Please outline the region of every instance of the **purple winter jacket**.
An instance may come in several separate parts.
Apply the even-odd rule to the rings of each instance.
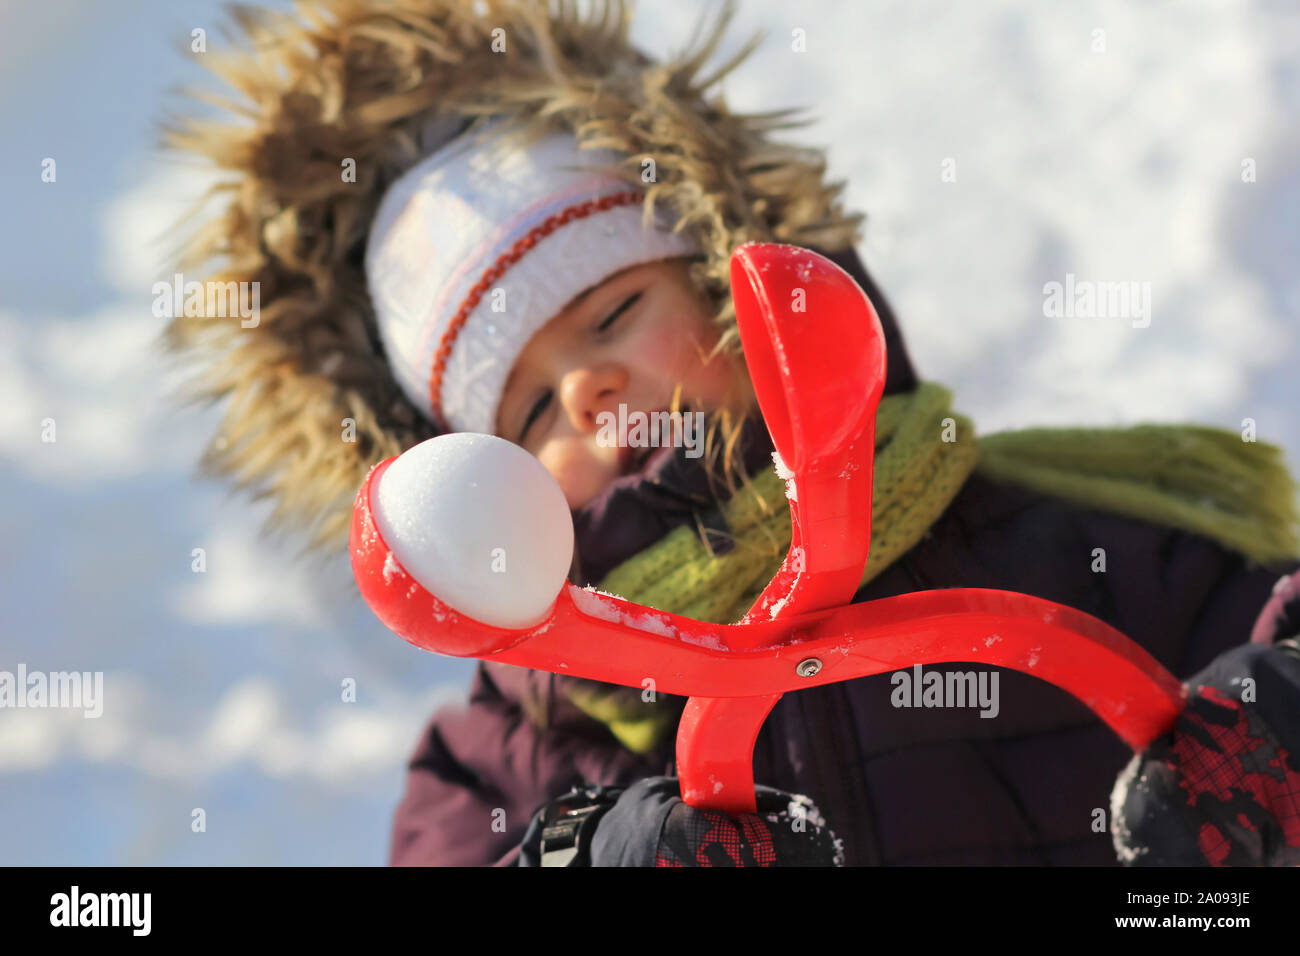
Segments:
[[[1117,774],[1132,754],[1082,702],[1036,678],[1000,668],[998,719],[982,719],[978,708],[895,708],[889,673],[787,693],[774,707],[755,743],[754,781],[813,798],[844,845],[847,865],[989,864],[1118,865],[1109,832],[1093,828],[1098,807],[1109,815],[1109,796]],[[1226,649],[1245,643],[1275,581],[1295,566],[1258,567],[1204,537],[1070,504],[975,472],[922,541],[857,593],[855,603],[932,588],[967,587],[1015,590],[1078,608],[1109,623],[1139,643],[1179,679],[1193,675]],[[582,783],[625,785],[649,775],[676,775],[672,733],[651,754],[637,755],[624,748],[605,725],[583,713],[560,693],[568,677],[503,664],[479,663],[465,704],[440,708],[426,727],[411,760],[404,794],[396,810],[390,849],[392,865],[514,865],[531,814],[544,802]],[[588,585],[680,524],[692,522],[706,535],[719,516],[698,462],[668,448],[653,456],[643,474],[621,477],[574,516],[580,566],[571,580]],[[915,388],[916,378],[889,306],[852,250],[827,256],[855,277],[878,310],[888,345],[887,395]],[[751,472],[772,465],[767,431],[758,423],[744,433],[743,454]],[[1109,556],[1105,574],[1091,571],[1094,547]],[[680,709],[685,699],[660,695],[662,704]],[[957,664],[925,670],[970,670]]]

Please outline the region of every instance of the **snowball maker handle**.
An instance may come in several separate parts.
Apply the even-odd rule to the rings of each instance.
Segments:
[[[778,455],[793,477],[787,480],[793,537],[785,562],[745,617],[745,621],[778,613],[786,615],[850,602],[858,588],[869,553],[875,419],[885,380],[886,352],[883,329],[873,306],[852,277],[828,259],[793,245],[750,243],[736,248],[731,261],[731,287],[739,332],[754,389]]]
[[[1182,707],[1184,687],[1142,648],[1097,618],[1063,605],[1011,591],[957,588],[911,593],[852,605],[868,555],[875,414],[884,384],[885,348],[881,325],[869,301],[847,273],[809,250],[774,244],[746,244],[732,255],[732,288],[741,338],[762,411],[781,459],[792,471],[792,544],[784,564],[748,613],[734,625],[712,625],[565,583],[546,619],[520,631],[494,627],[459,613],[419,584],[397,560],[375,523],[371,496],[394,457],[373,468],[358,491],[350,531],[351,562],[360,593],[387,628],[420,648],[640,688],[652,677],[659,692],[689,697],[678,728],[677,762],[683,800],[696,807],[754,813],[753,747],[762,724],[782,693],[927,664],[962,661],[1019,670],[1055,684],[1084,702],[1136,752],[1170,728]],[[819,661],[811,674],[803,661]]]

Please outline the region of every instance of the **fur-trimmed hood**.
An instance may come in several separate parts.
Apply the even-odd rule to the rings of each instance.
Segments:
[[[807,125],[790,110],[744,115],[731,112],[710,89],[753,50],[760,36],[708,76],[700,75],[736,10],[729,1],[695,47],[657,63],[628,42],[630,13],[622,0],[598,3],[584,16],[567,0],[302,0],[293,14],[234,8],[245,41],[238,50],[206,53],[203,60],[241,95],[237,100],[192,93],[224,115],[172,118],[163,123],[167,146],[206,157],[222,175],[223,209],[210,220],[193,226],[178,265],[191,280],[259,282],[260,317],[251,329],[229,317],[179,316],[164,331],[165,346],[200,366],[190,397],[197,401],[227,400],[224,417],[202,456],[201,471],[231,480],[274,503],[269,525],[305,536],[306,550],[335,555],[345,544],[353,497],[371,466],[437,433],[402,394],[386,363],[361,268],[367,233],[381,196],[393,181],[434,147],[429,131],[502,114],[572,129],[582,143],[626,153],[626,176],[645,190],[647,207],[663,202],[707,253],[693,277],[714,304],[725,347],[741,350],[728,289],[731,250],[746,241],[778,241],[833,251],[852,247],[860,237],[861,215],[846,213],[838,200],[843,183],[827,183],[821,151],[770,141],[775,130]],[[657,178],[647,186],[640,178],[644,159],[653,159]]]

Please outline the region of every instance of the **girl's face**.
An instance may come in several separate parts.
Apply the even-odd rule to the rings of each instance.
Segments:
[[[738,357],[721,355],[706,361],[718,337],[708,302],[697,292],[688,275],[689,259],[679,257],[627,268],[577,296],[529,340],[508,377],[497,414],[496,433],[531,452],[556,477],[572,510],[584,506],[612,480],[635,470],[641,450],[599,445],[600,412],[617,414],[622,403],[627,415],[670,410],[675,389],[681,383],[680,409],[709,412],[740,400],[753,402],[753,393]]]

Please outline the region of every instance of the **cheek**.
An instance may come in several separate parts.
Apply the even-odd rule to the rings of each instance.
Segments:
[[[594,497],[613,478],[617,476],[617,469],[601,461],[589,446],[585,439],[575,437],[571,439],[554,439],[547,442],[539,449],[536,456],[545,468],[555,477],[563,492],[570,509],[580,508]]]
[[[648,323],[628,344],[628,356],[640,373],[661,386],[674,384],[679,381],[684,382],[684,398],[714,404],[723,400],[731,385],[732,371],[725,356],[717,356],[706,364],[706,360],[717,339],[717,334],[704,318],[692,317],[668,318],[658,324]]]
[[[687,373],[699,364],[695,357],[695,348],[686,337],[686,330],[669,320],[656,322],[652,321],[643,323],[625,342],[624,359],[635,369],[658,378]]]
[[[644,323],[627,341],[625,356],[634,369],[660,383],[684,381],[689,389],[696,384],[721,374],[722,363],[718,360],[705,367],[704,361],[713,343],[707,329],[700,329],[697,321],[669,314],[656,321]]]

